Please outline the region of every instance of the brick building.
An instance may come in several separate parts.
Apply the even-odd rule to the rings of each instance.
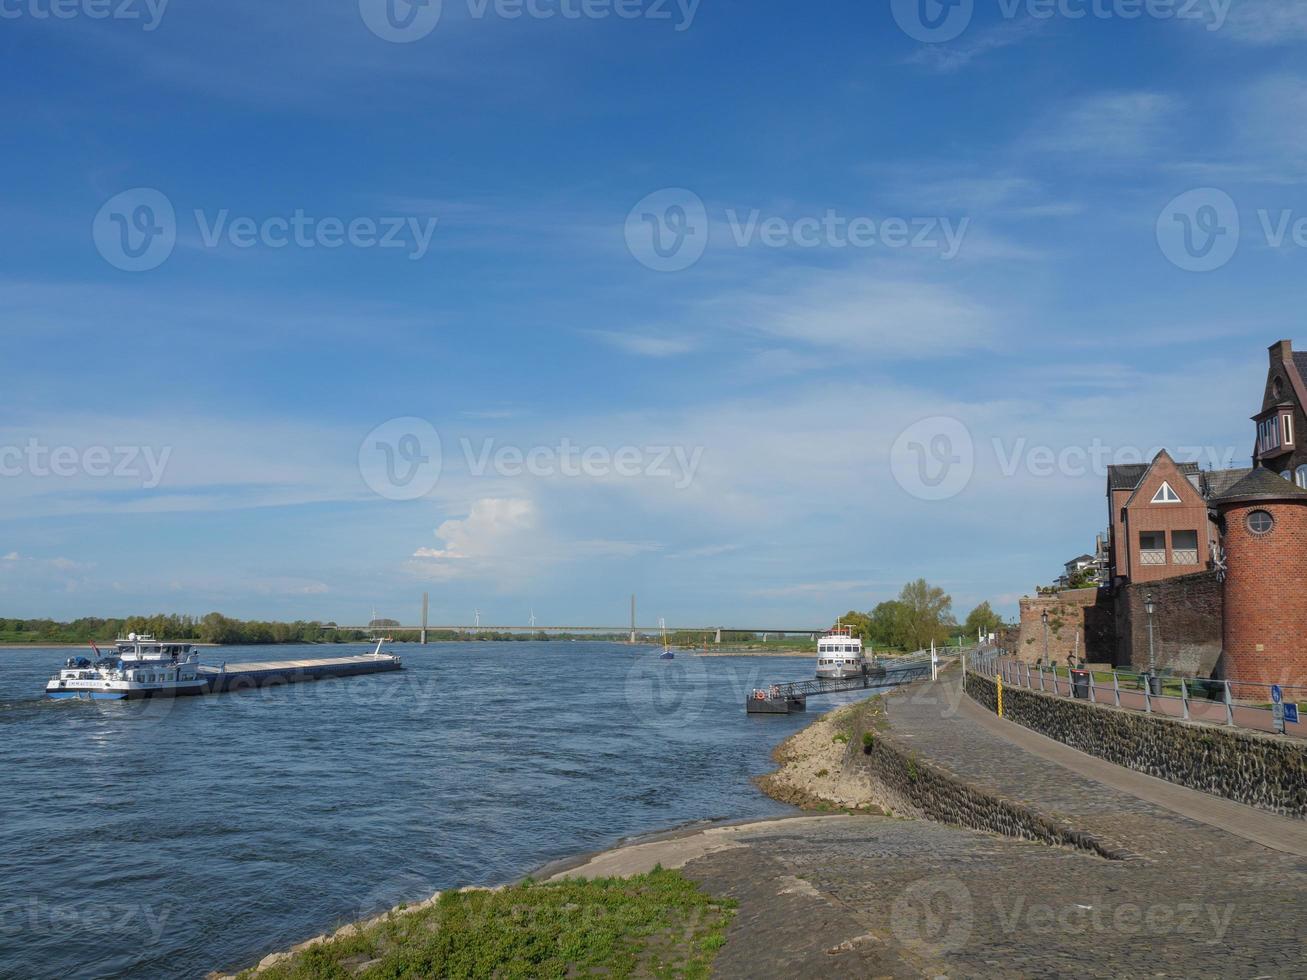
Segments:
[[[1209,512],[1204,475],[1196,463],[1177,463],[1164,449],[1148,464],[1109,466],[1107,491],[1109,506],[1109,582],[1114,585],[1150,582],[1207,570],[1220,538]]]
[[[1224,530],[1225,554],[1223,613],[1223,651],[1218,669],[1220,676],[1249,682],[1307,685],[1307,491],[1265,467],[1256,469],[1215,501]]]
[[[1296,483],[1300,487],[1307,488],[1307,359],[1307,353],[1294,353],[1291,340],[1281,340],[1269,348],[1269,364],[1261,411],[1253,417],[1257,429],[1253,458],[1257,465]]]

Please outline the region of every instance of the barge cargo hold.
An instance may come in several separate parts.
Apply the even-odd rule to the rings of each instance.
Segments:
[[[366,654],[356,656],[335,658],[227,664],[222,667],[201,666],[198,673],[206,682],[206,693],[219,693],[254,689],[289,684],[401,670],[403,661],[397,656],[386,654]]]

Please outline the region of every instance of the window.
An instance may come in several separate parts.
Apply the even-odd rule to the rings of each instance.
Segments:
[[[1198,532],[1193,530],[1172,531],[1172,563],[1176,565],[1197,565],[1199,561],[1198,540]]]
[[[1256,535],[1263,535],[1269,533],[1273,528],[1275,523],[1273,517],[1268,511],[1258,510],[1250,513],[1247,519],[1247,527],[1250,532]]]
[[[1294,481],[1299,488],[1307,489],[1307,465],[1302,465],[1297,468]]]
[[[1142,565],[1166,565],[1166,559],[1165,532],[1155,531],[1140,532],[1140,560]]]
[[[1176,503],[1180,503],[1181,499],[1167,482],[1163,482],[1161,486],[1152,499],[1152,503],[1162,503],[1167,504]]]
[[[1283,445],[1290,446],[1294,444],[1293,421],[1291,415],[1286,414],[1281,416],[1283,431]]]
[[[1259,451],[1264,454],[1279,448],[1280,444],[1280,426],[1277,418],[1271,418],[1258,423],[1258,433]]]
[[[1293,473],[1289,470],[1285,470],[1280,473],[1280,476],[1287,481],[1293,481]]]

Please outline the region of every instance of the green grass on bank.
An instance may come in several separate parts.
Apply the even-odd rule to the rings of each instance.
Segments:
[[[389,914],[381,923],[310,948],[259,974],[260,980],[305,980],[361,978],[440,977],[560,978],[581,976],[706,978],[734,911],[734,902],[713,900],[678,872],[657,868],[651,873],[630,878],[544,884],[528,882],[499,891],[446,892],[432,907]]]

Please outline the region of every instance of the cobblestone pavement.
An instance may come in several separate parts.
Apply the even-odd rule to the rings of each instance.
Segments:
[[[896,738],[909,738],[918,754],[1005,795],[1124,844],[1137,858],[1113,862],[1082,852],[921,821],[862,816],[786,825],[785,821],[751,827],[734,838],[743,845],[689,862],[684,871],[715,893],[737,898],[742,906],[715,969],[722,977],[1027,976],[1280,977],[1301,973],[1307,936],[1307,860],[1275,851],[1095,782],[1017,747],[949,708],[950,699],[908,691],[890,699],[888,714]]]

